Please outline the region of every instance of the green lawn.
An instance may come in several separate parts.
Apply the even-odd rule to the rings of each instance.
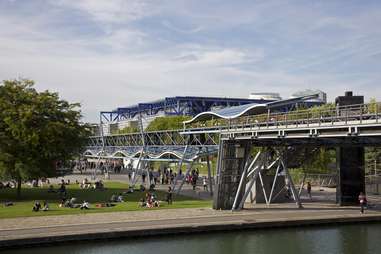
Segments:
[[[6,218],[32,216],[60,215],[71,214],[77,214],[101,212],[133,211],[140,210],[151,210],[158,209],[181,208],[210,207],[212,201],[195,199],[183,196],[176,196],[172,205],[168,205],[165,201],[161,202],[160,208],[142,208],[138,207],[138,201],[145,196],[145,192],[136,191],[133,193],[123,195],[126,202],[122,203],[118,203],[113,207],[108,207],[96,208],[95,203],[107,202],[113,194],[121,193],[128,189],[128,185],[117,182],[105,182],[105,186],[106,190],[103,191],[91,189],[81,189],[75,184],[67,185],[68,198],[73,197],[77,198],[78,204],[84,200],[89,201],[91,210],[81,210],[78,208],[60,208],[58,205],[60,200],[58,193],[47,193],[47,187],[41,188],[31,188],[27,186],[23,186],[21,200],[16,199],[16,189],[0,189],[0,218]],[[49,207],[49,211],[32,212],[33,203],[37,200],[41,202],[48,201]],[[165,200],[166,193],[161,191],[156,191],[159,200]],[[5,201],[12,201],[15,205],[6,207],[3,205]],[[54,188],[57,189],[59,185],[55,185]]]

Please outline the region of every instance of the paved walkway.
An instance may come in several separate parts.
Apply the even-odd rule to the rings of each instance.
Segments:
[[[185,183],[181,191],[181,195],[187,196],[200,199],[208,200],[212,199],[209,191],[203,191],[203,186],[197,186],[195,192],[190,184]],[[64,179],[65,181],[70,180],[71,183],[74,183],[77,179],[80,183],[81,181],[86,178],[90,181],[95,181],[91,179],[93,176],[89,171],[85,174],[81,174],[77,173],[69,175],[62,177],[52,178],[50,179],[51,183],[57,184],[61,182],[61,179]],[[105,181],[114,181],[121,182],[127,184],[129,183],[128,176],[127,174],[117,174],[109,173],[109,179],[105,180],[103,175],[97,174],[95,178]],[[156,189],[158,190],[167,191],[169,185],[156,184]],[[180,186],[181,182],[182,181],[178,180],[176,188]],[[137,184],[141,184],[140,178]]]
[[[223,211],[217,211],[210,209],[182,209],[150,210],[131,212],[124,212],[55,216],[34,217],[7,219],[0,219],[0,247],[31,243],[45,243],[53,241],[61,241],[85,239],[121,237],[149,235],[168,233],[216,230],[228,230],[249,227],[272,227],[341,222],[375,220],[381,222],[381,211],[377,209],[368,210],[365,214],[360,214],[358,207],[337,207],[336,205],[319,202],[306,204],[304,209],[297,209],[293,204],[271,205],[269,209],[264,206],[259,206],[255,209],[247,209],[239,212]]]

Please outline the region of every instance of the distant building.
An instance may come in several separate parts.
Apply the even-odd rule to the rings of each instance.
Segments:
[[[143,120],[143,128],[146,128],[151,121],[158,117],[163,116],[186,115],[192,117],[202,112],[220,109],[228,107],[237,106],[253,103],[265,103],[277,100],[273,98],[266,99],[262,98],[256,99],[238,98],[216,97],[179,96],[174,97],[166,97],[157,101],[141,103],[126,107],[121,107],[111,111],[101,111],[101,118],[104,135],[117,132],[118,129],[122,129],[126,127],[138,127],[139,116],[141,116]]]
[[[275,101],[278,100],[282,100],[282,98],[279,93],[250,93],[249,98],[249,99],[262,100],[271,100]]]
[[[299,97],[304,96],[310,94],[319,94],[318,98],[309,100],[307,101],[310,102],[325,103],[323,104],[327,103],[327,94],[324,92],[320,90],[317,90],[307,89],[305,90],[299,91],[291,95],[293,96],[290,97]]]

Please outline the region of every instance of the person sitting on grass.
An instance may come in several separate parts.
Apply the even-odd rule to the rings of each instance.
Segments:
[[[144,198],[141,198],[139,202],[139,207],[143,207],[141,208],[146,207],[146,203]]]
[[[42,209],[42,211],[48,211],[49,209],[49,207],[47,201],[44,201]]]
[[[80,208],[81,210],[86,209],[86,210],[89,209],[89,203],[85,200],[80,206]]]
[[[4,204],[5,207],[9,206],[13,206],[13,203],[10,201],[5,201]]]
[[[151,197],[151,202],[154,208],[155,207],[160,207],[160,204],[158,199],[157,198],[156,194],[154,193],[152,193],[150,197]]]
[[[39,201],[36,201],[34,204],[33,209],[32,207],[32,211],[37,212],[41,209],[41,205]]]
[[[56,191],[54,189],[53,185],[50,185],[48,189],[48,193],[55,193]]]
[[[133,193],[134,191],[133,187],[131,186],[129,186],[128,190],[122,193],[125,193],[123,194]]]
[[[114,194],[113,194],[110,199],[110,202],[119,202],[117,200],[117,196]]]
[[[84,189],[88,189],[91,185],[86,177],[82,182],[81,188]]]
[[[65,199],[61,199],[61,201],[58,206],[60,207],[64,207],[65,206],[65,202],[66,200]]]
[[[74,203],[76,202],[76,198],[73,197],[71,198],[70,199],[65,201],[64,203],[64,207],[75,208],[79,207]]]
[[[124,202],[123,197],[121,192],[117,198],[117,202]]]
[[[60,186],[59,190],[58,191],[62,196],[66,196],[67,193],[65,184],[63,182]]]

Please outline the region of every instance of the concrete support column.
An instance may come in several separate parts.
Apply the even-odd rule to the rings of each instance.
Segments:
[[[250,152],[251,145],[249,141],[235,140],[221,140],[220,148],[218,155],[217,176],[217,180],[216,187],[214,194],[214,199],[213,208],[216,209],[228,210],[232,209],[233,204],[243,170],[244,170],[245,164]]]
[[[338,147],[337,150],[337,157],[338,179],[337,189],[336,196],[336,202],[341,205],[352,205],[358,203],[358,197],[360,192],[365,193],[365,168],[364,147]]]

